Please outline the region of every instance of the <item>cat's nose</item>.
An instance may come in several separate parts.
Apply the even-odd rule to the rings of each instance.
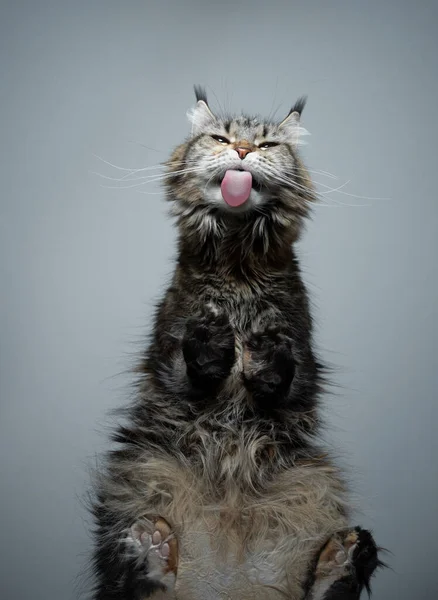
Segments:
[[[240,159],[244,159],[251,151],[251,149],[246,147],[237,147],[235,149],[238,154],[240,158]]]

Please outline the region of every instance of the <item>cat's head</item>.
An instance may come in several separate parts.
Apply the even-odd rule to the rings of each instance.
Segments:
[[[313,188],[306,170],[298,155],[298,148],[306,131],[301,125],[300,121],[305,102],[304,97],[298,100],[283,120],[278,122],[249,116],[222,117],[215,115],[208,105],[206,94],[202,88],[195,87],[197,103],[189,113],[191,133],[185,143],[177,147],[167,164],[171,174],[167,180],[168,198],[173,201],[175,214],[192,219],[199,226],[214,228],[215,219],[232,218],[247,222],[263,216],[288,223],[296,229],[308,210],[309,202],[314,199]]]

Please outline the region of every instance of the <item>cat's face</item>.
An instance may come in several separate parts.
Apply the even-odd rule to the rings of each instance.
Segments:
[[[168,181],[169,198],[177,203],[176,212],[202,210],[203,214],[213,215],[222,213],[238,215],[279,210],[283,212],[296,210],[297,216],[307,211],[306,205],[313,197],[312,187],[307,173],[297,153],[301,138],[306,132],[300,124],[300,114],[305,102],[300,100],[282,122],[265,121],[256,117],[240,116],[226,119],[214,115],[208,106],[204,92],[197,92],[202,95],[189,115],[192,126],[191,135],[187,142],[176,149],[168,165],[173,174]]]

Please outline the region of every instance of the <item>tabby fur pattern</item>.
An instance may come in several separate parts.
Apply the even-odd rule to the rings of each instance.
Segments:
[[[152,339],[138,368],[137,396],[114,435],[116,448],[110,452],[96,480],[96,495],[93,507],[96,523],[94,563],[96,577],[95,600],[139,600],[150,596],[190,600],[281,600],[352,600],[358,598],[380,561],[370,533],[349,527],[349,499],[342,473],[316,441],[320,425],[318,405],[323,388],[322,368],[314,353],[309,303],[294,249],[316,194],[298,151],[305,131],[299,122],[305,101],[300,99],[281,123],[249,116],[220,117],[211,113],[204,90],[196,87],[197,103],[189,115],[193,128],[187,140],[175,149],[166,165],[166,194],[178,226],[178,256],[172,281],[156,310]],[[178,543],[178,566],[176,579],[169,582],[152,568],[151,551],[132,535],[133,526],[151,537],[158,517],[167,520]],[[229,208],[221,197],[220,184],[228,168],[250,170],[253,182],[250,197],[243,207]]]

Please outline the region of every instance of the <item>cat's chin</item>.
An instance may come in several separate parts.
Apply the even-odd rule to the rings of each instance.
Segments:
[[[245,213],[257,206],[259,206],[265,202],[264,194],[260,191],[253,188],[250,193],[249,198],[242,204],[238,206],[231,206],[226,203],[222,195],[220,183],[209,183],[204,190],[204,201],[211,205],[224,211],[230,214],[236,214],[236,215]]]

